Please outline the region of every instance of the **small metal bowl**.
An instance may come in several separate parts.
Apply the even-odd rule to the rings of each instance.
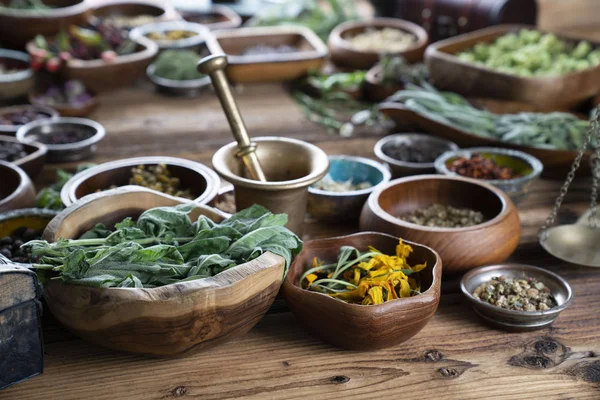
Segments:
[[[46,119],[54,119],[59,117],[59,113],[54,109],[48,107],[42,106],[31,105],[19,105],[0,108],[0,117],[5,117],[8,115],[12,115],[20,112],[29,111],[33,111],[44,116],[35,120]],[[24,125],[2,124],[0,121],[0,134],[6,135],[15,136],[19,128]]]
[[[474,311],[488,323],[496,327],[514,331],[530,331],[544,328],[552,324],[557,318],[559,314],[569,306],[574,297],[572,289],[565,279],[558,275],[545,269],[533,266],[520,264],[500,264],[476,268],[463,275],[460,286],[463,293],[473,307]],[[557,302],[558,306],[545,311],[524,311],[510,310],[495,306],[475,298],[472,294],[477,287],[493,278],[501,275],[508,277],[525,279],[530,277],[538,280],[549,288]]]
[[[0,49],[0,58],[1,62],[5,63],[11,68],[20,68],[16,72],[0,75],[0,100],[8,100],[18,98],[26,95],[33,86],[35,82],[33,70],[31,68],[31,59],[28,54],[20,51],[5,49]]]
[[[75,127],[78,129],[84,129],[94,134],[86,140],[73,143],[56,145],[50,144],[46,144],[47,150],[47,162],[64,162],[77,161],[88,158],[95,152],[97,143],[105,136],[105,128],[98,123],[92,120],[81,118],[61,117],[55,119],[41,120],[33,121],[20,127],[17,132],[17,139],[23,143],[27,143],[39,140],[41,136],[54,134],[67,127]]]
[[[385,166],[378,162],[362,157],[340,155],[328,157],[330,164],[328,175],[333,181],[341,182],[351,180],[355,183],[368,181],[372,186],[365,189],[342,192],[334,192],[318,189],[313,186],[309,186],[308,206],[307,210],[309,214],[320,220],[334,220],[338,221],[355,219],[359,217],[363,206],[368,197],[378,185],[390,182],[391,174]]]
[[[448,151],[436,159],[435,166],[438,173],[451,176],[458,176],[460,175],[449,170],[447,165],[458,158],[464,157],[469,158],[476,153],[483,155],[484,157],[493,159],[498,165],[510,167],[521,175],[521,177],[507,180],[493,180],[477,179],[493,185],[506,192],[516,204],[526,196],[532,183],[539,178],[543,170],[543,165],[540,160],[526,153],[516,150],[486,147],[476,147],[467,149]]]
[[[232,213],[219,207],[218,208],[219,203],[226,202],[228,197],[235,196],[234,188],[232,184],[226,184],[220,188],[217,193],[215,197],[208,205],[217,209],[227,218],[231,217],[235,213],[236,212]],[[235,205],[235,199],[234,201],[234,207]]]
[[[169,49],[199,49],[206,41],[211,34],[208,28],[200,24],[184,21],[169,21],[165,22],[159,22],[146,24],[130,30],[129,36],[131,40],[137,40],[142,36],[156,43],[161,51]],[[186,31],[195,33],[196,35],[190,37],[177,40],[165,41],[151,39],[146,36],[151,33],[175,31],[176,30]]]
[[[449,150],[458,150],[459,146],[450,141],[430,135],[417,133],[408,133],[404,134],[396,134],[388,136],[378,141],[373,149],[376,156],[390,167],[393,178],[396,178],[413,175],[435,173],[435,168],[434,161],[427,163],[417,163],[398,160],[389,156],[387,153],[391,148],[404,143],[412,147],[418,147],[439,149],[440,154]]]
[[[155,85],[158,91],[167,94],[171,95],[192,97],[197,95],[204,89],[211,85],[211,81],[209,76],[204,76],[203,78],[190,80],[174,80],[160,77],[155,74],[156,66],[152,64],[148,66],[146,72],[147,76],[151,82]]]

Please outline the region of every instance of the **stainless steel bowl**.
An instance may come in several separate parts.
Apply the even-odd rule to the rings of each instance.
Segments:
[[[307,210],[309,214],[318,219],[340,221],[345,220],[358,219],[365,201],[377,186],[389,182],[391,178],[391,174],[385,166],[378,162],[366,158],[342,155],[328,157],[330,165],[328,175],[334,181],[338,182],[351,180],[355,183],[367,181],[373,186],[365,189],[341,192],[334,192],[318,189],[313,186],[309,186],[308,206]]]
[[[441,155],[435,162],[435,167],[438,173],[451,176],[458,176],[458,174],[449,170],[447,167],[448,162],[460,157],[470,158],[473,154],[478,153],[494,157],[498,164],[504,166],[509,166],[520,171],[523,176],[514,179],[504,180],[487,180],[481,179],[481,181],[491,184],[506,192],[516,204],[524,198],[525,198],[533,182],[539,178],[543,170],[543,165],[540,160],[526,153],[516,150],[487,147],[478,147],[473,148],[449,151]],[[508,165],[509,160],[512,165]]]
[[[33,87],[35,82],[33,70],[31,68],[31,59],[28,54],[20,51],[5,49],[0,49],[0,59],[5,59],[21,68],[18,71],[6,74],[0,74],[0,100],[6,100],[13,99],[25,96]]]
[[[211,35],[210,30],[206,27],[200,24],[184,21],[169,21],[165,22],[159,22],[146,24],[130,30],[129,36],[131,40],[137,40],[141,37],[145,37],[149,34],[155,32],[165,32],[177,30],[187,31],[195,33],[195,36],[177,40],[165,41],[150,39],[158,45],[160,51],[171,49],[199,49]]]
[[[390,167],[392,173],[392,177],[396,178],[413,175],[435,173],[434,161],[427,163],[417,163],[398,160],[389,156],[388,153],[389,149],[404,143],[409,146],[439,149],[440,154],[449,150],[456,150],[460,147],[454,143],[448,140],[425,134],[415,133],[408,133],[404,134],[396,134],[385,137],[377,142],[374,148],[374,152],[376,156]]]
[[[147,76],[151,82],[155,85],[158,91],[166,94],[191,97],[198,95],[203,90],[211,85],[211,81],[209,76],[204,76],[203,78],[190,80],[176,80],[168,79],[157,76],[155,72],[156,68],[154,64],[148,66],[146,72]]]
[[[463,275],[460,286],[464,295],[471,304],[475,312],[487,322],[492,325],[501,328],[514,331],[528,331],[540,329],[551,325],[557,318],[559,314],[569,306],[574,297],[572,289],[565,279],[554,273],[538,267],[520,264],[500,264],[476,268]],[[525,279],[530,277],[538,280],[549,288],[557,302],[558,306],[545,311],[524,311],[510,310],[495,306],[475,298],[472,293],[477,287],[493,278],[501,275],[514,278]]]
[[[77,161],[88,158],[95,152],[97,143],[105,137],[105,128],[98,123],[92,120],[81,118],[60,117],[60,118],[33,121],[22,126],[18,129],[16,137],[21,143],[38,142],[42,142],[41,137],[55,134],[63,129],[75,127],[92,133],[92,136],[85,140],[73,143],[56,145],[54,144],[46,144],[47,150],[47,162],[64,162]]]

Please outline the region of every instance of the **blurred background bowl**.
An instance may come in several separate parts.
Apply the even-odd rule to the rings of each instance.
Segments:
[[[416,149],[440,155],[449,150],[457,150],[459,147],[451,141],[426,134],[416,133],[404,133],[387,136],[378,141],[374,148],[374,153],[379,159],[390,167],[393,178],[421,174],[429,174],[435,172],[435,158],[430,162],[418,163],[399,160],[391,156],[391,153],[394,148],[400,146],[405,146],[409,149]]]
[[[520,176],[514,179],[500,180],[495,180],[477,179],[479,180],[494,185],[507,193],[515,203],[519,202],[526,197],[532,184],[539,178],[543,170],[543,164],[536,158],[526,153],[520,151],[508,149],[484,147],[471,148],[449,151],[441,155],[435,162],[435,167],[438,173],[450,176],[461,176],[448,168],[457,158],[470,158],[475,154],[479,154],[486,158],[491,159],[499,166],[512,168],[511,169]]]
[[[196,96],[204,90],[211,86],[211,80],[209,76],[205,76],[199,79],[185,80],[177,80],[164,78],[156,75],[156,66],[152,64],[147,67],[146,73],[148,78],[155,86],[158,91],[162,93],[177,96],[184,96],[191,97]]]
[[[26,154],[25,156],[14,161],[11,161],[11,163],[23,169],[31,179],[34,179],[41,171],[44,165],[46,158],[47,150],[46,146],[38,142],[22,143],[15,138],[10,136],[0,135],[0,142],[16,144],[22,146],[23,150]]]
[[[18,105],[8,107],[0,108],[0,134],[15,136],[18,129],[25,123],[40,119],[50,119],[59,117],[59,113],[54,109],[47,107],[31,105]],[[5,121],[10,121],[10,123],[6,123]]]
[[[144,37],[156,43],[160,51],[170,49],[179,49],[197,50],[203,47],[207,39],[211,34],[208,28],[197,23],[182,21],[166,21],[146,24],[132,29],[130,33],[130,38],[137,41],[140,37]],[[172,31],[181,31],[190,32],[194,34],[193,36],[176,40],[156,40],[148,37],[149,34],[156,33],[165,33]]]
[[[0,213],[16,209],[33,207],[35,203],[36,192],[30,179],[23,169],[10,163],[4,161],[0,161],[0,175],[2,179],[0,186]]]
[[[329,172],[327,177],[336,182],[346,182],[351,180],[353,184],[368,182],[373,186],[364,189],[340,192],[335,192],[318,189],[313,185],[308,188],[309,193],[307,211],[314,217],[321,220],[334,220],[338,221],[355,219],[359,217],[362,208],[369,195],[377,185],[386,183],[391,179],[391,175],[384,165],[367,158],[343,155],[328,157],[330,164]]]
[[[224,5],[212,4],[212,6],[206,10],[179,10],[180,13],[183,19],[187,21],[202,24],[211,30],[224,29],[231,29],[240,27],[242,24],[242,19],[237,13],[230,8]]]
[[[0,101],[12,100],[18,98],[26,96],[33,86],[35,82],[34,74],[31,68],[31,59],[29,55],[24,52],[0,48],[0,65],[9,70],[16,70],[16,72],[5,74],[0,74]]]
[[[46,144],[47,150],[47,162],[61,162],[78,161],[88,158],[95,152],[97,143],[105,137],[105,130],[103,126],[92,120],[81,118],[63,117],[59,117],[54,119],[40,120],[34,121],[20,127],[17,133],[17,138],[21,143],[38,142],[45,142],[44,137],[57,134],[66,129],[74,129],[89,132],[92,136],[84,140],[73,143],[63,144]]]

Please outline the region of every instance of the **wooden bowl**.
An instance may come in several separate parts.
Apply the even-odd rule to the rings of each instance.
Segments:
[[[371,232],[365,232],[347,236],[316,240],[305,243],[302,252],[298,255],[290,268],[282,288],[282,294],[288,306],[298,319],[313,333],[325,341],[340,347],[356,350],[373,350],[393,346],[406,341],[419,332],[432,318],[437,308],[440,298],[442,267],[442,261],[435,251],[425,246],[407,241],[403,242],[411,245],[414,251],[408,259],[411,264],[427,263],[427,268],[419,273],[423,287],[428,288],[421,294],[413,297],[397,299],[380,304],[367,306],[347,303],[333,298],[322,293],[305,290],[298,286],[298,280],[311,264],[314,257],[331,261],[336,260],[341,246],[353,246],[362,251],[368,250],[368,246],[372,246],[387,254],[394,254],[398,239],[389,235]]]
[[[385,102],[380,104],[379,110],[398,124],[406,124],[409,120],[415,125],[427,132],[454,142],[461,147],[496,147],[514,149],[530,154],[540,160],[544,166],[544,176],[563,179],[577,155],[577,151],[548,149],[508,143],[496,139],[483,137],[421,115],[409,109],[398,103]],[[539,108],[529,106],[520,102],[509,102],[490,99],[475,99],[470,102],[476,106],[484,106],[483,108],[495,113],[539,112]],[[590,174],[589,157],[592,152],[586,152],[580,169],[578,173]]]
[[[109,189],[112,185],[121,186],[128,186],[132,168],[141,165],[151,166],[159,164],[165,164],[173,176],[179,178],[183,189],[190,189],[192,194],[197,197],[193,200],[198,204],[208,204],[217,194],[220,184],[220,179],[211,169],[202,164],[190,160],[170,157],[139,157],[127,159],[117,160],[98,165],[80,172],[71,178],[63,187],[61,191],[61,199],[65,205],[69,206],[85,196]],[[164,195],[182,202],[187,202],[191,200]]]
[[[47,147],[39,142],[33,142],[29,143],[21,143],[25,151],[28,155],[11,163],[23,169],[31,179],[34,179],[41,171],[45,163],[47,151]],[[0,142],[20,143],[16,138],[0,135]]]
[[[90,13],[89,2],[84,0],[45,0],[44,3],[58,8],[42,11],[24,10],[5,8],[0,8],[0,37],[2,37],[2,42],[21,49],[25,44],[39,34],[45,36],[54,36],[62,29],[66,28],[70,25],[82,23]],[[0,5],[8,5],[11,0],[0,0]]]
[[[238,83],[275,82],[294,80],[306,75],[309,70],[318,70],[323,64],[328,53],[326,45],[322,41],[313,31],[307,28],[298,26],[275,26],[271,27],[254,27],[214,31],[214,37],[207,40],[208,48],[212,54],[225,53],[228,57],[227,77],[232,81]],[[275,46],[288,45],[296,47],[299,51],[288,53],[281,53],[254,55],[243,55],[244,50],[255,45],[264,45]]]
[[[223,5],[214,4],[206,11],[179,11],[183,19],[187,21],[202,24],[211,30],[224,29],[231,29],[240,27],[242,24],[242,19],[237,13],[230,8]]]
[[[429,40],[427,32],[419,26],[411,22],[394,18],[375,18],[370,20],[350,21],[344,22],[336,27],[331,33],[328,40],[328,46],[331,54],[331,58],[334,63],[339,66],[360,69],[368,69],[375,65],[380,59],[382,52],[358,50],[354,49],[349,42],[345,38],[349,36],[353,36],[370,28],[378,29],[387,28],[392,28],[411,33],[417,38],[416,42],[410,47],[403,51],[399,52],[391,52],[387,54],[404,57],[410,63],[421,61],[426,47]]]
[[[377,64],[369,69],[365,77],[364,91],[367,99],[373,102],[379,102],[383,101],[398,91],[404,89],[405,85],[398,83],[383,83],[382,69],[381,65]]]
[[[138,44],[136,53],[118,56],[112,61],[105,61],[100,59],[92,60],[87,60],[71,59],[66,62],[63,67],[65,79],[70,80],[78,80],[82,82],[86,88],[95,93],[105,92],[109,90],[115,89],[132,85],[136,79],[144,75],[147,67],[158,51],[158,47],[155,42],[142,36],[134,41]],[[26,47],[30,54],[36,51],[37,47],[33,42],[29,42]]]
[[[473,47],[476,43],[491,42],[509,32],[517,32],[522,29],[537,29],[533,26],[521,25],[499,25],[468,33],[434,43],[428,47],[425,56],[432,80],[438,88],[459,93],[466,96],[486,97],[504,100],[514,100],[534,104],[546,111],[563,110],[569,110],[600,92],[600,65],[595,67],[577,72],[551,77],[524,77],[500,72],[460,60],[454,54]],[[564,37],[558,36],[563,39],[573,41]],[[599,44],[594,44],[596,48]]]
[[[372,193],[366,203],[361,214],[360,223],[361,231],[377,231],[392,234],[430,247],[438,252],[444,263],[444,273],[462,272],[483,265],[499,263],[507,259],[515,250],[520,240],[521,228],[517,209],[506,193],[495,187],[473,179],[435,175],[422,175],[394,180]],[[396,217],[436,203],[475,210],[483,213],[488,221],[475,226],[460,228],[425,227],[404,221]]]
[[[35,80],[33,71],[31,68],[31,61],[30,56],[26,53],[19,51],[4,49],[0,49],[0,64],[3,64],[10,69],[16,69],[16,72],[4,75],[0,75],[0,101],[4,101],[16,99],[26,96],[30,89],[34,86]]]
[[[156,356],[175,356],[189,351],[210,348],[223,341],[243,335],[253,327],[269,308],[276,296],[282,281],[285,262],[283,258],[271,253],[266,253],[252,261],[232,268],[210,278],[178,283],[150,289],[128,288],[99,288],[67,284],[52,279],[44,288],[44,296],[53,315],[70,330],[90,342],[113,349]],[[63,210],[47,227],[43,236],[47,241],[55,241],[59,238],[76,238],[99,222],[110,225],[128,216],[135,217],[150,208],[180,204],[178,200],[144,188],[121,188],[92,195]],[[219,212],[206,206],[200,206],[189,215],[193,220],[204,214],[215,221],[223,220]]]
[[[91,99],[87,102],[78,106],[74,106],[70,104],[55,104],[51,106],[63,117],[85,117],[92,113],[100,104],[95,94],[90,93]],[[31,104],[41,106],[46,106],[46,103],[40,100],[40,97],[46,92],[43,90],[37,90],[30,93],[28,97]]]
[[[178,15],[172,6],[167,2],[154,2],[141,0],[125,1],[116,0],[97,7],[92,11],[95,18],[102,18],[118,16],[133,17],[145,15],[155,17],[153,22],[157,22],[176,19]],[[136,26],[130,26],[128,29],[134,28]]]
[[[59,117],[59,113],[52,108],[32,105],[18,105],[8,107],[0,108],[0,117],[19,112],[24,111],[31,110],[47,116],[46,118],[55,118]],[[16,133],[22,125],[9,125],[0,123],[0,135],[5,135],[16,136]]]
[[[0,161],[0,175],[2,179],[0,186],[0,213],[16,209],[33,207],[35,203],[36,192],[30,179],[23,169],[10,163],[4,161]]]

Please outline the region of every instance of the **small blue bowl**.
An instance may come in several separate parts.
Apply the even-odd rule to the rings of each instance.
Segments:
[[[369,182],[372,186],[365,189],[340,192],[334,192],[318,189],[313,186],[309,186],[308,205],[308,214],[320,220],[328,220],[345,221],[358,219],[364,204],[370,194],[378,185],[387,183],[391,178],[391,172],[381,163],[362,157],[340,155],[338,156],[329,156],[330,167],[328,177],[337,182],[345,182],[351,179],[354,184]]]

